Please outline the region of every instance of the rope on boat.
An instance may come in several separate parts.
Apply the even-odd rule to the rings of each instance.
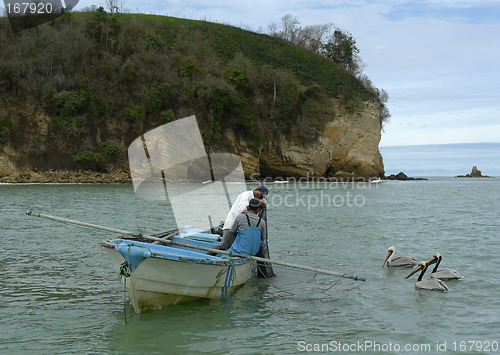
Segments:
[[[228,293],[229,287],[230,287],[232,283],[232,279],[233,269],[232,265],[229,265],[227,270],[225,272],[226,274],[225,281],[224,285],[221,290],[221,296],[226,296]]]
[[[234,261],[231,257],[231,259],[229,259],[229,264],[228,269],[223,273],[226,273],[226,276],[224,285],[222,288],[221,292],[221,296],[226,296],[228,293],[229,288],[233,285],[234,280],[236,276],[236,271],[234,265]]]
[[[264,274],[260,268],[259,263],[258,264],[257,262],[256,267],[259,273],[259,270],[261,274],[273,287],[282,292],[290,295],[294,295],[294,293],[282,289],[275,284]],[[339,277],[332,285],[325,290],[320,292],[322,292],[325,293],[338,284],[342,277]],[[316,280],[317,273],[315,273],[313,277],[313,280]],[[305,272],[307,272],[307,270],[302,271]]]
[[[126,294],[126,287],[127,279],[131,276],[132,272],[132,264],[130,263],[126,260],[124,260],[124,262],[120,265],[119,272],[120,277],[121,281],[124,277],[123,283],[124,287],[123,288],[123,308],[125,324],[127,324],[126,301],[127,301]],[[130,248],[129,246],[129,250],[130,252]]]
[[[270,259],[269,249],[269,245],[268,232],[269,228],[267,216],[267,208],[263,208],[260,213],[260,215],[264,220],[266,224],[266,232],[264,238],[265,238],[264,243],[265,241],[263,248],[261,245],[261,249],[256,256],[267,258],[265,259]],[[262,263],[256,262],[259,267],[257,275],[259,277],[263,277],[267,278],[276,276],[271,263]]]
[[[342,278],[343,277],[339,277],[337,280],[337,281],[334,282],[333,285],[326,289],[327,290],[321,291],[324,293],[328,291],[339,283]]]
[[[124,282],[123,295],[123,308],[125,324],[129,323],[127,321],[126,304],[126,299],[127,301],[126,294],[126,285],[127,277],[126,277]]]
[[[123,276],[126,278],[130,277],[132,272],[132,266],[129,262],[125,261],[120,265],[119,271],[119,275],[120,273],[121,277]]]
[[[288,291],[286,291],[280,288],[271,281],[260,268],[259,263],[257,263],[256,266],[261,275],[268,281],[271,285],[272,286],[280,291],[290,295],[293,295],[293,293]]]

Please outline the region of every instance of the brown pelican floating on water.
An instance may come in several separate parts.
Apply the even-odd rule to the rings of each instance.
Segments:
[[[431,279],[438,279],[446,281],[446,280],[455,279],[460,279],[464,277],[454,270],[450,269],[444,269],[437,271],[437,270],[442,259],[442,255],[438,253],[436,253],[428,263],[430,265],[436,263],[436,265],[430,275]]]
[[[387,261],[387,267],[412,267],[417,264],[415,259],[413,257],[409,256],[403,256],[397,257],[393,259],[393,257],[395,250],[395,248],[396,247],[392,246],[388,248],[388,252],[382,266],[383,268]]]
[[[449,289],[444,281],[438,279],[434,279],[422,280],[424,274],[428,267],[429,263],[424,261],[421,261],[410,274],[405,277],[405,279],[410,277],[418,271],[422,270],[415,285],[415,288],[418,289],[436,291],[448,291]]]

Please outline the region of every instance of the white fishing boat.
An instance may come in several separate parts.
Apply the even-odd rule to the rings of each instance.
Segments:
[[[195,248],[211,248],[219,243],[200,239],[210,239],[211,233],[197,233],[190,236],[174,236],[167,238],[176,244],[168,245],[156,244],[121,238],[102,241],[101,246],[105,247],[113,265],[114,271],[120,274],[122,282],[127,289],[131,303],[137,313],[152,309],[159,309],[172,304],[179,304],[205,298],[217,298],[225,296],[233,292],[244,284],[251,276],[255,262],[247,258],[231,257],[223,255],[209,256],[206,250],[200,250]],[[167,236],[168,232],[153,235],[158,239]]]
[[[105,240],[99,244],[107,250],[116,273],[122,276],[122,282],[128,290],[131,303],[137,313],[151,309],[157,309],[170,305],[206,298],[218,298],[229,294],[245,284],[251,276],[255,265],[257,274],[272,276],[271,264],[365,282],[365,278],[344,273],[338,273],[323,269],[269,259],[267,245],[262,251],[262,257],[238,254],[233,254],[228,251],[211,249],[217,244],[218,235],[209,233],[203,230],[186,227],[177,231],[182,235],[176,236],[177,230],[139,236],[128,231],[44,214],[27,211],[27,215],[121,234],[121,238]],[[211,256],[207,252],[219,252],[217,256]]]

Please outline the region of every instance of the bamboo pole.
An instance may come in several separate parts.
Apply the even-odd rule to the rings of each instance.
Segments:
[[[175,230],[177,231],[168,234],[162,237],[161,238],[161,239],[166,240],[170,240],[174,235],[178,234],[178,230]],[[158,241],[154,241],[153,244],[160,244],[160,242]]]
[[[288,267],[293,268],[334,276],[340,277],[347,278],[357,281],[366,281],[365,278],[353,275],[336,273],[328,270],[301,265],[289,263],[281,261],[268,259],[249,255],[234,253],[223,250],[207,248],[204,247],[186,244],[173,241],[166,241],[166,244],[172,244],[180,246],[185,247],[202,250],[210,252],[239,257],[246,258],[256,261],[261,262],[265,262]]]
[[[25,213],[29,216],[33,216],[45,218],[53,220],[60,222],[67,223],[84,226],[86,227],[103,230],[115,233],[128,235],[136,237],[139,237],[139,235],[123,230],[112,228],[97,225],[78,221],[74,220],[67,219],[55,216],[48,215],[39,213],[33,213],[32,211],[28,211]]]
[[[177,242],[167,239],[158,238],[151,235],[139,235],[123,230],[72,220],[54,216],[27,211],[26,215],[50,219],[55,221],[83,226],[131,236],[165,244],[166,245],[175,245],[194,249],[203,250],[209,252],[227,255],[231,257],[238,257],[245,258],[260,262],[264,262],[302,270],[339,277],[351,279],[357,281],[366,281],[366,278],[348,274],[342,274],[323,269],[301,265],[275,260],[268,259],[242,254],[233,253],[223,250],[209,248],[182,243]]]

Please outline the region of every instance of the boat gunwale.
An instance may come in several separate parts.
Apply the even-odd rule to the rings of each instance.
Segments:
[[[246,258],[225,256],[223,257],[204,255],[197,249],[193,248],[192,252],[197,252],[201,255],[199,257],[195,256],[180,255],[171,253],[166,253],[152,250],[143,245],[142,244],[151,244],[120,238],[109,238],[98,244],[109,249],[115,249],[119,246],[121,242],[117,244],[112,242],[123,241],[127,241],[127,244],[134,246],[147,248],[150,252],[150,257],[155,258],[179,262],[197,263],[198,264],[215,265],[224,266],[245,264],[252,261],[252,260]],[[166,247],[179,250],[183,250],[180,248],[175,248],[175,245],[155,245],[155,247]],[[141,244],[137,245],[137,242]]]

